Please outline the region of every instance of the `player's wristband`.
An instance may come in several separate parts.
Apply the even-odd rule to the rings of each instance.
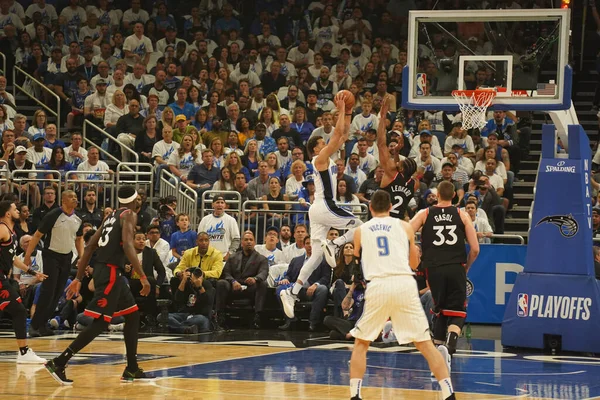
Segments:
[[[34,269],[33,271],[33,268],[29,268],[26,272],[28,274],[33,276],[37,275],[37,273]]]
[[[347,116],[352,116],[351,112],[350,114],[344,114]]]

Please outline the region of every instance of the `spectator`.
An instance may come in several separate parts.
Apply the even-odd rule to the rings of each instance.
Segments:
[[[488,121],[485,127],[481,129],[481,137],[488,137],[490,132],[497,132],[498,144],[504,149],[506,149],[509,155],[511,169],[515,174],[518,174],[520,167],[521,155],[521,151],[519,147],[519,137],[516,125],[512,119],[506,117],[506,111],[495,110],[493,114],[493,118]]]
[[[138,154],[140,162],[152,163],[153,159],[153,151],[156,144],[159,140],[161,135],[157,131],[158,122],[155,115],[152,114],[144,118],[142,125],[146,128],[142,133],[136,134],[133,150]]]
[[[265,72],[260,78],[261,83],[265,93],[269,94],[272,93],[277,92],[279,88],[286,85],[286,78],[281,72],[281,63],[276,60],[271,63],[269,68],[269,72]]]
[[[301,289],[299,296],[302,301],[311,301],[311,310],[309,318],[309,330],[314,333],[321,321],[321,314],[323,309],[326,305],[328,296],[328,289],[331,273],[331,268],[323,259],[321,263],[308,279],[308,287]],[[311,240],[309,236],[305,236],[304,241],[305,255],[294,258],[290,263],[288,269],[284,275],[283,279],[278,283],[277,292],[278,298],[280,292],[288,288],[292,284],[296,282],[301,269],[304,264],[312,254]],[[291,328],[292,320],[286,318],[286,323],[278,328],[286,331]]]
[[[450,162],[446,162],[442,167],[440,175],[431,183],[430,188],[437,188],[440,182],[445,181],[452,183],[455,189],[455,196],[452,200],[452,204],[459,204],[462,200],[465,194],[463,189],[461,183],[453,179],[453,177],[455,170],[455,166]]]
[[[112,92],[112,100],[106,109],[104,115],[104,126],[107,128],[111,128],[116,127],[119,118],[125,115],[129,112],[129,108],[126,102],[126,98],[124,92],[121,90],[116,90]],[[122,132],[117,129],[108,132]]]
[[[353,193],[346,181],[343,179],[338,181],[337,180],[336,203],[341,204],[346,204],[359,205],[360,202],[357,196]],[[353,213],[354,215],[361,213],[361,208],[356,206],[352,207],[350,206],[341,206],[341,208]]]
[[[59,147],[63,149],[67,146],[62,140],[57,139],[57,128],[55,124],[48,124],[46,128],[44,147],[51,149]]]
[[[180,231],[173,232],[170,241],[170,246],[172,254],[179,261],[185,251],[193,247],[196,242],[197,237],[197,233],[190,229],[190,225],[189,216],[183,212],[176,216],[175,222]]]
[[[360,162],[360,156],[356,153],[350,154],[348,164],[343,172],[350,177],[353,181],[355,185],[354,187],[360,187],[367,179],[367,175],[359,168]]]
[[[294,228],[294,243],[284,249],[283,250],[283,257],[285,263],[290,263],[294,258],[302,256],[306,254],[304,247],[304,239],[308,233],[307,226],[304,224],[297,224]]]
[[[474,144],[472,138],[468,135],[466,130],[462,128],[462,122],[459,121],[454,123],[451,131],[445,141],[444,146],[444,153],[446,156],[451,153],[454,145],[458,145],[463,148],[463,155],[466,157],[475,157]]]
[[[76,132],[71,135],[71,145],[65,147],[65,160],[73,165],[74,169],[75,169],[83,162],[87,159],[87,150],[84,148],[82,146],[83,139],[81,133]]]
[[[417,165],[417,176],[422,176],[426,173],[430,173],[435,176],[441,172],[441,164],[440,160],[435,157],[431,155],[431,143],[427,142],[420,142],[419,148],[420,156],[414,157]]]
[[[154,164],[156,168],[156,181],[160,181],[161,172],[163,169],[168,168],[168,161],[171,155],[180,148],[180,144],[173,141],[173,130],[170,125],[165,125],[162,130],[162,140],[156,142],[153,146],[151,155],[154,160]]]
[[[239,116],[239,107],[235,102],[227,106],[227,119],[223,122],[222,129],[228,132],[238,132],[237,125],[238,120]]]
[[[368,153],[369,146],[366,138],[359,138],[356,146],[359,157],[359,166],[362,171],[368,176],[375,168],[378,164],[377,159],[373,155]]]
[[[211,190],[214,184],[219,180],[220,170],[213,165],[213,151],[209,149],[202,150],[202,163],[193,166],[188,175],[187,184],[198,193],[199,200],[201,200],[204,192]]]
[[[360,267],[356,259],[353,254],[354,248],[353,243],[346,243],[342,248],[339,255],[337,257],[337,264],[333,271],[332,279],[333,283],[332,294],[334,302],[334,317],[341,318],[345,316],[342,308],[342,304],[345,297],[353,282],[353,275],[360,275]]]
[[[158,310],[156,299],[157,287],[165,282],[165,269],[157,252],[153,249],[146,246],[146,235],[141,231],[136,231],[134,238],[134,247],[140,261],[144,273],[148,278],[151,288],[148,296],[139,296],[142,286],[140,278],[132,268],[130,264],[126,263],[124,267],[125,275],[128,279],[130,288],[135,298],[141,313],[144,315],[146,323],[152,326],[156,325],[156,317]]]
[[[145,24],[149,20],[149,16],[148,12],[141,8],[141,0],[131,0],[131,8],[125,11],[123,15],[122,22],[123,28],[128,31],[130,30],[132,24],[139,23]]]
[[[27,274],[15,266],[13,269],[13,278],[19,285],[19,291],[23,300],[23,303],[26,308],[30,308],[33,301],[33,296],[35,293],[35,287],[41,282],[36,275]],[[34,254],[31,257],[31,268],[36,272],[43,273],[43,259],[41,250],[36,249]],[[19,249],[27,249],[32,238],[31,234],[25,234],[20,236],[19,241]],[[24,253],[17,256],[20,261],[23,261]],[[18,224],[14,226],[17,228]]]
[[[430,152],[437,160],[441,160],[443,157],[443,155],[439,145],[439,142],[435,136],[432,136],[431,132],[427,129],[419,130],[419,142],[415,139],[409,155],[410,158],[417,158],[420,150],[420,146],[419,143],[429,143],[431,148]],[[420,122],[419,127],[425,126],[429,126],[429,122],[425,120]]]
[[[283,253],[277,246],[279,242],[279,229],[275,226],[271,226],[267,228],[266,233],[265,244],[255,246],[255,249],[258,253],[267,258],[269,267],[277,264],[281,264],[285,263]]]
[[[357,280],[355,278],[342,302],[341,306],[343,313],[346,317],[342,318],[331,316],[326,316],[324,320],[324,325],[330,330],[329,335],[330,339],[335,340],[351,340],[352,338],[350,332],[362,314],[364,306],[365,282]]]
[[[49,162],[52,154],[52,150],[46,147],[44,147],[45,139],[42,134],[39,133],[33,136],[33,147],[27,148],[27,160],[33,163],[34,166],[38,169],[45,169],[45,164]]]
[[[104,161],[99,160],[99,151],[97,147],[91,147],[88,151],[88,156],[87,160],[82,163],[77,167],[77,171],[86,172],[84,173],[80,173],[77,175],[77,179],[86,181],[95,180],[107,180],[112,172],[108,166]],[[100,185],[98,188],[99,189],[103,188]]]
[[[36,134],[40,134],[44,137],[46,133],[47,119],[44,110],[39,109],[35,111],[32,119],[33,121],[31,126],[29,127],[28,132],[31,136],[35,136]]]
[[[134,34],[126,38],[123,47],[125,57],[128,66],[133,67],[137,62],[147,66],[149,62],[151,53],[154,51],[152,43],[148,37],[144,36],[144,24],[140,22],[136,22],[133,28]]]
[[[380,188],[380,184],[384,174],[383,166],[378,165],[375,170],[373,178],[370,178],[363,182],[359,189],[358,193],[356,194],[361,203],[369,204],[372,194]]]
[[[187,99],[187,91],[184,87],[179,87],[176,91],[176,101],[168,105],[178,117],[180,115],[184,115],[189,123],[194,117],[196,110],[194,106],[190,103],[186,101]]]
[[[160,237],[160,227],[157,225],[150,225],[147,230],[147,235],[146,246],[156,251],[164,267],[168,266],[172,257],[169,242],[168,242]],[[166,274],[168,278],[172,277],[172,273],[170,269],[166,269]]]
[[[22,146],[16,146],[14,153],[14,159],[8,161],[8,169],[12,175],[12,188],[19,196],[19,198],[28,197],[31,201],[32,206],[37,209],[39,207],[41,199],[39,187],[35,181],[29,181],[29,179],[36,179],[36,172],[26,172],[29,171],[35,171],[35,167],[32,162],[26,159],[27,155],[27,149]],[[6,132],[3,136],[3,139],[10,133]]]
[[[94,230],[98,229],[102,224],[103,218],[103,214],[102,210],[97,205],[97,192],[93,189],[87,189],[85,192],[84,202],[79,210],[77,210],[78,215],[83,223],[90,223]]]
[[[204,285],[205,275],[201,269],[197,267],[192,267],[185,270],[182,274],[182,278],[174,293],[175,308],[179,312],[169,313],[168,318],[168,326],[174,333],[192,334],[200,332],[206,332],[210,330],[210,316],[215,296],[215,289],[211,287],[207,289]]]
[[[32,217],[32,228],[34,231],[38,229],[42,220],[47,213],[52,210],[59,207],[59,206],[56,200],[56,190],[50,186],[46,186],[43,191],[43,203],[38,207],[34,210]]]
[[[28,235],[32,235],[35,231],[31,226],[29,206],[25,203],[21,203],[16,206],[19,211],[19,220],[15,224],[15,232],[19,240],[21,240],[23,236]],[[21,250],[27,247],[20,246]]]
[[[264,309],[267,285],[266,283],[268,272],[268,262],[266,258],[254,250],[255,244],[254,236],[252,232],[246,231],[243,236],[242,249],[231,256],[226,263],[221,276],[217,283],[216,304],[216,319],[217,325],[222,327],[225,321],[223,313],[226,304],[229,299],[242,297],[249,298],[254,304],[255,315],[253,325],[254,329],[260,329],[261,325],[261,314]]]
[[[175,175],[176,178],[186,183],[188,175],[191,170],[199,161],[198,153],[196,149],[194,149],[194,141],[192,135],[184,134],[182,138],[181,145],[177,151],[173,151],[169,157],[167,164],[169,167],[171,174]]]
[[[474,198],[470,198],[466,203],[465,207],[466,213],[470,216],[477,234],[478,239],[480,243],[491,243],[491,238],[493,234],[493,231],[486,217],[485,218],[477,217],[477,202]]]
[[[164,109],[168,104],[173,102],[173,93],[167,88],[165,84],[166,78],[166,71],[160,70],[155,72],[155,80],[152,84],[148,84],[143,87],[141,94],[149,98],[150,95],[154,95],[158,97],[159,101],[158,103],[159,109],[164,111]]]
[[[289,224],[282,224],[280,228],[280,240],[278,244],[277,243],[277,248],[278,248],[283,251],[286,248],[293,245],[293,244],[291,240],[292,237],[291,228]]]
[[[225,261],[229,259],[230,255],[234,254],[240,246],[240,240],[239,227],[236,220],[225,212],[226,203],[223,196],[215,196],[212,203],[213,213],[206,215],[201,221],[198,227],[198,232],[207,232],[209,236],[211,244],[222,253]]]
[[[504,221],[506,212],[501,199],[491,185],[489,178],[483,174],[474,184],[475,187],[472,191],[469,183],[469,192],[465,194],[465,202],[474,195],[478,202],[479,209],[483,210],[488,217],[488,220],[493,229],[496,234],[504,234]]]
[[[51,156],[49,161],[44,167],[49,171],[58,171],[59,174],[53,173],[52,172],[45,175],[45,178],[50,180],[54,179],[58,179],[58,183],[51,180],[51,184],[57,191],[59,186],[66,189],[66,174],[71,171],[74,171],[75,169],[72,164],[65,160],[65,153],[62,147],[56,147],[51,151]],[[73,179],[74,174],[68,178]]]

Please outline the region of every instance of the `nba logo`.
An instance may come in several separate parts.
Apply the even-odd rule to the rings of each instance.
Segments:
[[[418,73],[417,75],[416,73],[416,95],[419,96],[425,96],[426,94],[426,74],[422,73]]]
[[[518,296],[517,307],[517,316],[520,317],[527,317],[528,315],[528,294],[522,293],[521,292]]]

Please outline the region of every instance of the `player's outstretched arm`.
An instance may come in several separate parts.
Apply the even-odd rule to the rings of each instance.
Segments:
[[[479,243],[477,238],[477,234],[470,217],[465,213],[460,212],[460,216],[465,226],[465,232],[466,238],[470,248],[469,254],[468,255],[466,269],[469,270],[469,269],[476,259],[480,251]]]
[[[315,166],[319,170],[321,170],[329,165],[329,158],[339,150],[344,144],[348,138],[349,135],[351,114],[346,113],[345,99],[344,92],[339,92],[336,96],[334,100],[339,113],[338,119],[332,136],[329,142],[320,152],[315,161]]]
[[[406,233],[409,240],[409,264],[411,269],[415,270],[419,267],[420,261],[419,250],[415,243],[415,233],[410,223],[404,221],[400,221]]]
[[[387,145],[387,135],[385,123],[379,123],[377,130],[377,145],[380,159],[380,163],[384,169],[386,175],[394,175],[396,171],[396,167],[395,162],[391,157]],[[380,113],[380,120],[385,121],[389,106],[389,100],[386,96],[382,102]]]

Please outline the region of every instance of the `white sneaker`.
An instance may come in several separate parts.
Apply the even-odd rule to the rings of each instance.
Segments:
[[[70,324],[68,320],[64,320],[66,321],[63,321],[63,325],[66,329],[70,330],[71,328]]]
[[[27,352],[23,355],[21,355],[20,351],[17,357],[17,363],[20,364],[44,364],[48,361],[47,360],[36,355],[34,351],[30,348],[28,348]]]
[[[57,317],[55,317],[51,319],[50,318],[49,323],[52,329],[56,330],[59,328],[60,324],[59,318]]]
[[[283,306],[283,310],[285,314],[288,318],[293,319],[295,315],[294,312],[294,308],[295,304],[298,300],[297,296],[293,295],[291,291],[292,287],[287,289],[280,292],[280,298]]]
[[[321,244],[325,259],[325,261],[328,263],[331,268],[335,268],[337,263],[336,256],[338,252],[339,246],[335,245],[333,241],[327,240]]]
[[[444,345],[441,345],[437,346],[438,351],[441,353],[447,365],[449,375],[451,372],[451,361],[452,359],[446,346]]]
[[[109,332],[122,332],[124,329],[124,323],[120,323],[122,324],[109,324],[108,328]]]

